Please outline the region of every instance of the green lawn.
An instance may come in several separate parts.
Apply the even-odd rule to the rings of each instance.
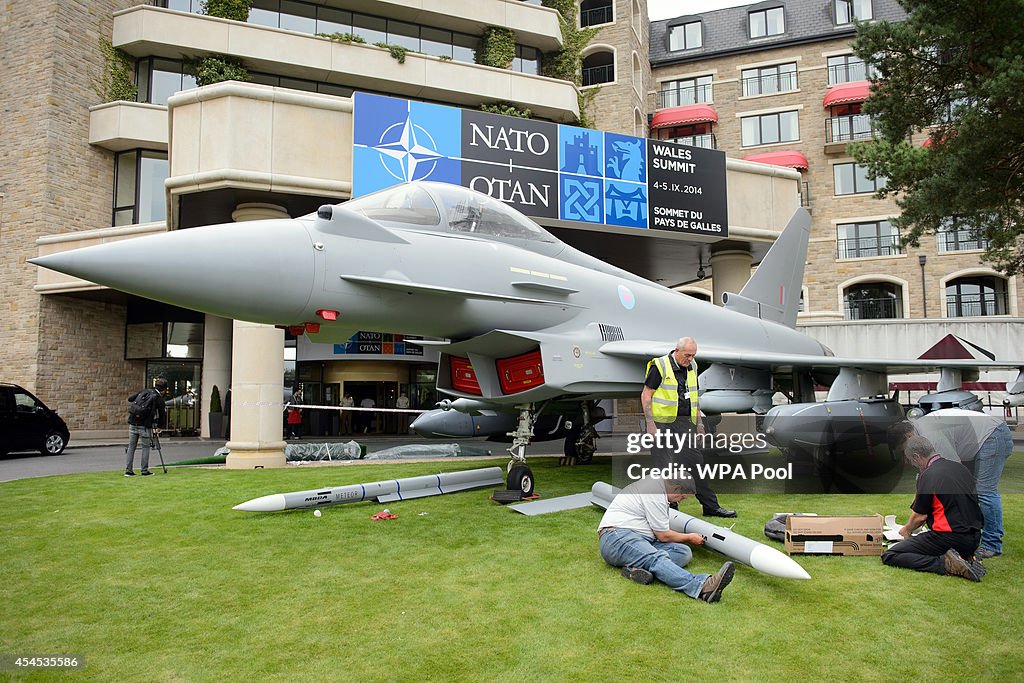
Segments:
[[[369,517],[384,506],[366,502],[324,509],[320,519],[308,511],[262,514],[234,512],[231,506],[260,495],[490,465],[444,462],[247,471],[172,469],[168,475],[129,479],[110,472],[18,481],[0,485],[3,596],[0,606],[0,653],[73,654],[84,656],[87,667],[72,680],[127,681],[262,680],[582,680],[1010,680],[1024,672],[1021,580],[1024,552],[1024,493],[1004,496],[1007,555],[987,561],[988,573],[982,584],[884,567],[877,558],[799,557],[812,581],[777,580],[741,565],[721,604],[709,605],[675,594],[662,585],[641,586],[627,581],[599,558],[595,530],[601,514],[595,507],[530,518],[491,503],[485,490],[390,504],[397,520],[375,523]],[[846,496],[727,495],[722,503],[740,510],[736,531],[763,541],[762,526],[774,511],[795,510],[826,514],[905,513],[911,498],[906,494]],[[608,463],[558,469],[554,460],[533,459],[541,494],[549,497],[585,491],[595,479],[608,479]],[[706,550],[696,550],[693,571],[715,571],[723,558]],[[1024,471],[1024,456],[1010,459],[1008,477]],[[33,678],[72,679],[66,672],[47,672]],[[681,508],[695,515],[698,505],[690,499]]]

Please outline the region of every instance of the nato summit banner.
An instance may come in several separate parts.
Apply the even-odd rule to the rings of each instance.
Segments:
[[[725,152],[637,137],[356,92],[354,96],[353,196],[361,196],[402,182],[428,180],[465,186],[506,202],[529,216],[634,228],[648,228],[721,237],[728,236]]]

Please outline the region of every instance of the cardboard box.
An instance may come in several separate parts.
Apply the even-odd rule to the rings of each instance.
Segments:
[[[788,554],[818,554],[852,556],[880,556],[883,551],[882,517],[878,515],[870,516],[791,516],[787,518],[785,537],[785,549]]]

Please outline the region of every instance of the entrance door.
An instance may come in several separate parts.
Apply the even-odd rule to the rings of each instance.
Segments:
[[[167,393],[164,397],[166,404],[166,424],[164,428],[172,431],[179,435],[195,435],[199,433],[199,421],[198,398],[201,394],[201,366],[199,362],[187,361],[148,361],[146,373],[146,387],[152,387],[155,377],[163,377],[168,383]]]
[[[340,406],[341,398],[341,387],[340,383],[327,383],[323,385],[323,399],[321,405],[336,406]],[[322,420],[329,436],[338,436],[340,433],[340,416],[337,411],[319,410],[317,412],[323,413]]]

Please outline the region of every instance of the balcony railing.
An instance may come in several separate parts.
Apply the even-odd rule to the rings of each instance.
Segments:
[[[989,241],[980,236],[977,232],[969,229],[951,230],[941,231],[936,234],[937,240],[937,251],[941,253],[957,251],[987,249],[990,245]]]
[[[838,258],[843,259],[864,258],[878,256],[890,256],[902,253],[899,235],[882,235],[874,237],[863,237],[838,239]]]
[[[614,81],[614,65],[603,65],[594,67],[584,68],[582,71],[582,85],[587,86],[610,82]]]
[[[797,72],[784,72],[782,73],[757,76],[742,79],[742,97],[766,95],[797,90]]]
[[[717,149],[717,141],[714,134],[706,134],[669,138],[665,138],[666,141],[674,142],[680,144],[708,149]]]
[[[582,28],[613,22],[613,13],[612,8],[609,4],[608,6],[584,10],[580,14],[580,23]]]
[[[826,143],[844,142],[871,138],[873,134],[873,123],[870,116],[866,114],[858,114],[845,116],[831,117],[825,121]]]
[[[875,76],[875,70],[862,62],[855,62],[853,63],[829,66],[828,69],[828,84],[833,85],[850,82],[868,80]]]
[[[712,84],[705,85],[680,87],[662,90],[658,94],[657,108],[662,109],[695,104],[708,103],[712,102]]]
[[[1008,298],[1006,292],[986,292],[977,294],[946,295],[947,317],[959,317],[1005,315],[1008,313]]]
[[[861,320],[902,318],[902,301],[891,297],[884,298],[862,299],[844,302],[844,319],[849,320]]]

